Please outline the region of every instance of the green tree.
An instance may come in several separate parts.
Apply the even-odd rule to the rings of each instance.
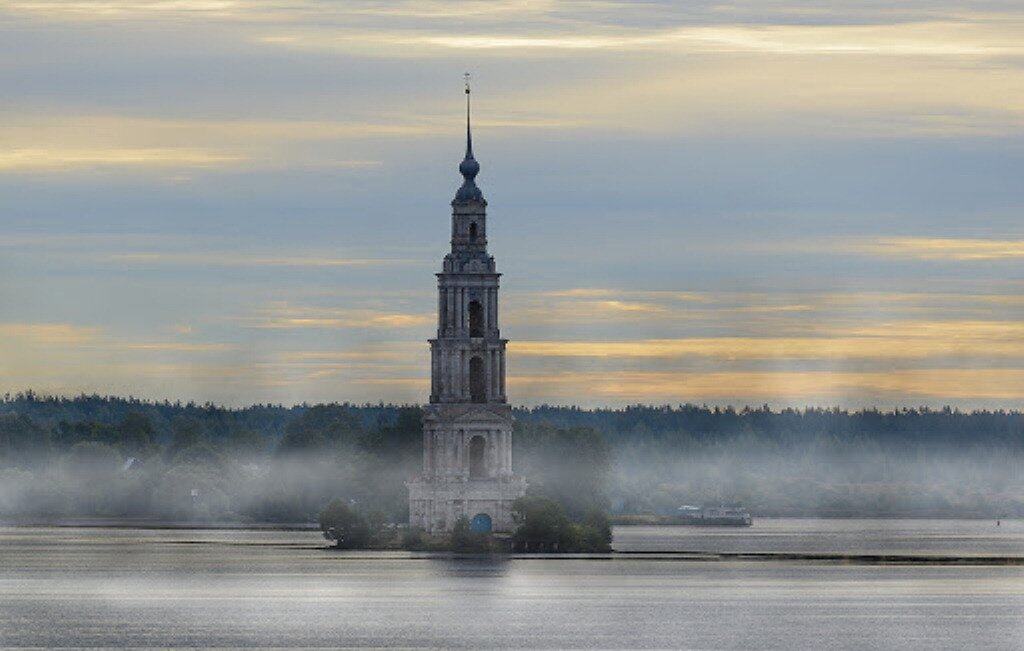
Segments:
[[[122,420],[117,428],[117,440],[115,444],[125,454],[141,456],[149,453],[153,449],[155,432],[151,422],[147,416],[139,412],[130,412]]]
[[[173,425],[173,436],[170,446],[163,452],[166,459],[174,459],[181,451],[199,444],[205,437],[206,432],[202,421],[194,417],[181,415],[174,418]]]
[[[7,466],[13,466],[25,469],[42,465],[52,450],[51,438],[49,432],[35,424],[32,420],[23,415],[3,414],[0,417],[0,467]]]
[[[298,429],[288,431],[278,444],[274,454],[279,457],[293,456],[318,452],[327,447],[327,439],[322,432],[312,429]]]
[[[573,522],[558,502],[543,496],[525,496],[516,500],[513,505],[513,517],[518,525],[513,535],[513,546],[516,551],[531,552],[585,552],[590,553],[611,551],[611,528],[604,511],[592,511],[581,522]]]
[[[422,450],[422,426],[423,410],[418,407],[401,407],[398,411],[394,424],[380,426],[363,436],[361,443],[364,449],[382,459],[392,462],[400,461],[411,456],[419,457]]]
[[[526,496],[516,500],[513,505],[513,517],[518,526],[513,534],[513,546],[516,551],[535,552],[573,552],[578,545],[577,533],[563,508],[555,501],[547,497],[539,496]]]
[[[248,457],[259,456],[265,453],[266,449],[267,443],[258,433],[251,429],[246,427],[234,427],[229,434],[227,443],[229,448],[236,454],[243,457]]]
[[[336,498],[326,505],[319,515],[319,521],[322,532],[326,539],[334,541],[336,547],[344,549],[360,549],[368,547],[373,542],[373,532],[368,519],[361,514],[342,499]]]
[[[334,444],[354,442],[362,432],[358,417],[350,410],[343,406],[334,404],[327,405],[319,404],[308,409],[287,426],[286,434],[297,434],[301,432],[316,432],[327,442]]]

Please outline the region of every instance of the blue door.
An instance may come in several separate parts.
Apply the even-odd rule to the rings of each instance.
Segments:
[[[471,530],[478,533],[490,533],[492,530],[492,521],[490,516],[485,513],[479,513],[472,518],[471,525]]]

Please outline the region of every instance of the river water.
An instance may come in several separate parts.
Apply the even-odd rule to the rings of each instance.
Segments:
[[[1024,523],[955,521],[759,520],[752,529],[697,529],[690,527],[622,527],[615,529],[615,548],[627,551],[696,551],[956,554],[977,559],[967,565],[893,564],[728,559],[698,560],[685,556],[639,554],[594,558],[457,557],[399,552],[339,552],[327,550],[316,532],[70,528],[0,528],[0,648],[378,648],[545,649],[1024,649],[1024,565],[990,565],[982,556],[1024,556]]]

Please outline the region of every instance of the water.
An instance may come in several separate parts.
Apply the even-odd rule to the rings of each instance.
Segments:
[[[752,527],[639,526],[617,528],[615,532],[615,547],[620,550],[653,551],[748,552],[781,552],[819,554],[892,554],[922,556],[1024,556],[1024,520],[992,520],[818,519],[773,519],[759,518]]]
[[[394,552],[337,552],[325,550],[317,534],[307,532],[17,528],[0,528],[0,645],[4,647],[98,648],[102,647],[562,649],[566,648],[635,649],[1024,649],[1024,566],[917,566],[767,561],[701,561],[642,556],[605,559],[452,558]],[[862,538],[853,521],[796,521],[760,521],[750,530],[704,530],[674,527],[617,528],[616,546],[634,549],[673,548],[689,550],[724,544],[740,551],[848,551],[851,544],[873,552],[894,550],[960,551],[977,556],[1024,551],[1024,524],[1015,522],[993,534],[980,523],[861,521]]]

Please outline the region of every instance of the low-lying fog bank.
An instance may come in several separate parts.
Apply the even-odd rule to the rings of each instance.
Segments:
[[[740,503],[757,516],[874,516],[988,518],[1024,517],[1024,415],[1015,412],[879,411],[724,409],[683,406],[599,410],[547,407],[516,411],[515,466],[531,482],[531,491],[557,499],[572,517],[605,508],[616,514],[671,515],[682,504]],[[285,407],[267,405],[232,411],[209,405],[155,403],[92,396],[55,400],[26,393],[0,402],[0,519],[141,518],[156,521],[282,523],[312,522],[325,503],[339,497],[381,522],[407,521],[406,480],[419,472],[421,461],[420,409],[413,407],[332,405]]]

